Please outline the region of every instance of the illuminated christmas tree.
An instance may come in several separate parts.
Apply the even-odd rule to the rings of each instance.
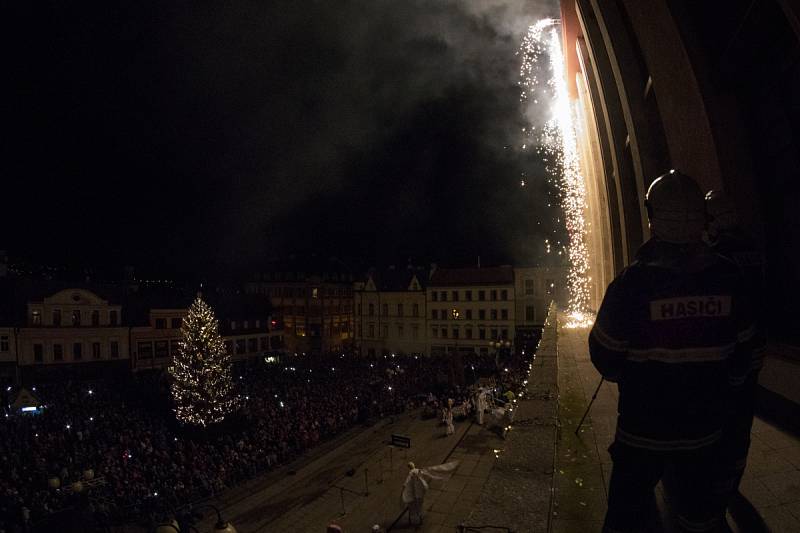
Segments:
[[[181,327],[182,338],[169,370],[173,380],[171,389],[175,407],[176,418],[183,423],[204,427],[221,421],[233,410],[234,402],[230,359],[218,331],[218,323],[210,306],[199,295],[190,307]]]

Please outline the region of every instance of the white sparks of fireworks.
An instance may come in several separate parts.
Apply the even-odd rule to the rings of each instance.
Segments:
[[[522,59],[520,74],[522,90],[520,100],[538,104],[539,98],[532,98],[540,88],[537,72],[545,71],[539,63],[545,56],[549,57],[550,76],[547,83],[552,103],[550,110],[551,117],[537,139],[544,153],[550,157],[550,171],[555,174],[569,240],[566,249],[569,265],[568,277],[569,305],[567,311],[569,318],[566,327],[585,327],[592,324],[593,318],[589,310],[589,263],[586,242],[587,227],[584,214],[586,209],[586,196],[585,181],[580,169],[573,107],[570,102],[565,75],[565,68],[558,28],[559,21],[555,19],[543,19],[532,25],[520,48]],[[545,241],[547,252],[551,252],[551,242]],[[530,127],[528,131],[533,132],[536,128]]]

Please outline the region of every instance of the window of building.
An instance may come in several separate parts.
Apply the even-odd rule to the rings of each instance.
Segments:
[[[99,312],[98,310],[95,310],[91,312],[91,322],[92,326],[98,326],[100,325]]]
[[[382,328],[382,336],[383,338],[387,338],[388,336],[388,332],[389,330],[388,325],[383,325]]]
[[[525,321],[527,322],[531,322],[535,320],[535,310],[534,306],[526,306],[525,309]]]
[[[109,314],[109,322],[111,326],[115,326],[118,325],[118,313],[116,310],[112,310]]]
[[[453,328],[452,331],[452,338],[454,339],[458,339],[459,337],[459,329],[457,328]]]
[[[447,338],[448,336],[448,332],[447,328],[441,328],[441,337],[443,338]]]
[[[53,357],[54,361],[63,361],[63,346],[57,343],[53,345]]]
[[[82,359],[82,343],[73,343],[73,359],[77,361]]]
[[[36,326],[41,325],[41,312],[38,310],[34,310],[31,314],[31,324]]]
[[[553,295],[555,292],[555,281],[551,279],[547,279],[545,282],[546,288],[546,294],[549,295]]]
[[[438,301],[438,293],[436,291],[432,291],[432,301]]]
[[[137,345],[138,359],[150,359],[153,355],[153,351],[152,342],[138,342]]]
[[[374,338],[375,336],[375,328],[374,324],[370,324],[368,327],[368,337],[370,338]]]
[[[491,339],[493,340],[497,340],[498,338],[498,330],[493,328],[492,330],[491,328]]]
[[[101,346],[99,342],[93,342],[92,345],[92,358],[96,360],[101,358]]]
[[[439,332],[438,328],[434,328],[436,327],[432,328],[432,337],[437,338],[438,338],[438,334]]]
[[[479,328],[479,339],[481,340],[485,340],[486,338],[486,332],[485,328]]]
[[[505,290],[501,290],[500,296],[501,294],[501,300],[505,301],[508,300],[508,291],[504,289]]]
[[[71,320],[72,326],[80,326],[81,324],[81,314],[80,310],[73,310],[71,316]]]
[[[440,300],[443,301],[447,301],[447,292],[445,291],[440,291]]]
[[[497,315],[498,317],[497,310],[498,309],[492,309],[491,308],[490,313],[491,320],[497,320]]]
[[[465,293],[465,300],[468,301],[472,301],[472,290],[466,290]]]
[[[170,323],[171,329],[180,329],[182,324],[182,319],[178,317],[172,317]]]
[[[169,342],[166,340],[155,341],[155,358],[165,358],[169,356]]]
[[[245,339],[236,339],[235,343],[236,349],[236,353],[237,355],[244,354],[246,351],[246,343]]]
[[[497,290],[491,290],[490,293],[490,297],[491,301],[496,301],[497,299]]]
[[[412,338],[414,339],[418,339],[419,333],[419,326],[417,325],[412,325]]]
[[[369,305],[368,303],[368,316],[374,316],[374,304],[370,303]]]
[[[119,342],[117,341],[111,341],[110,344],[110,354],[111,358],[119,358]]]
[[[404,336],[404,327],[403,325],[399,325],[397,326],[398,336],[399,338],[403,338]]]
[[[466,318],[467,320],[471,320],[473,317],[472,309],[467,309],[465,312]]]
[[[419,317],[419,304],[416,304],[416,303],[412,305],[412,316],[415,317]]]
[[[318,288],[312,288],[312,299],[318,299],[319,295],[319,291]]]
[[[507,340],[508,338],[508,330],[506,329],[502,329],[501,332],[501,338]]]
[[[451,293],[452,301],[459,301],[459,293],[457,290],[453,290]]]
[[[231,321],[230,325],[230,329],[232,330],[236,330],[237,329],[237,325],[236,321]]]
[[[478,300],[481,301],[485,301],[485,291],[483,290],[479,290],[478,293]]]
[[[404,315],[404,307],[402,303],[398,303],[400,304],[397,304],[397,316],[399,317],[403,317]]]
[[[261,351],[265,351],[269,349],[268,342],[268,337],[260,337],[259,342],[259,348]]]
[[[465,338],[468,339],[472,339],[473,337],[473,332],[472,328],[466,328],[465,331]]]
[[[61,324],[61,310],[59,309],[54,309],[52,313],[52,322],[54,326],[60,326]]]
[[[255,338],[252,338],[248,339],[248,352],[250,353],[254,353],[258,351],[258,339],[254,337]]]
[[[167,323],[165,318],[157,318],[155,321],[155,328],[158,329],[166,329],[166,325]]]
[[[509,309],[501,309],[501,319],[504,320],[508,320],[509,315],[508,310]]]
[[[431,311],[431,315],[433,320],[438,320],[438,310],[436,309],[432,309]]]
[[[532,279],[525,279],[524,282],[524,293],[526,296],[530,296],[534,295],[534,280]]]
[[[388,304],[382,304],[382,316],[388,316]]]
[[[485,309],[480,309],[479,312],[479,320],[485,320],[486,318],[486,313]]]
[[[357,314],[358,316],[362,316],[362,305],[360,302],[357,306]]]
[[[1,336],[0,337],[0,352],[8,352],[9,350],[9,336],[5,335]]]
[[[43,362],[43,345],[39,343],[37,343],[33,345],[34,358],[34,362],[40,363]]]
[[[248,328],[249,330],[249,322],[250,321],[247,320],[243,321],[243,329],[247,330]]]
[[[171,340],[170,341],[170,352],[172,356],[174,356],[178,354],[180,349],[180,341],[177,339],[173,339]],[[227,345],[226,347],[226,352],[227,350]]]

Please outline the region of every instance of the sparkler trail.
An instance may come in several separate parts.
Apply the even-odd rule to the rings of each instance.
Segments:
[[[549,58],[550,75],[546,83],[552,102],[550,118],[538,136],[534,135],[535,125],[524,132],[537,141],[550,163],[549,170],[554,175],[559,190],[569,241],[566,248],[569,265],[568,279],[569,305],[567,311],[570,319],[566,327],[585,327],[591,324],[593,319],[589,310],[589,264],[586,243],[587,226],[584,214],[586,207],[586,195],[585,182],[580,170],[574,114],[568,95],[560,37],[557,27],[561,22],[556,19],[542,19],[531,26],[517,53],[523,56],[520,74],[522,91],[520,97],[521,101],[538,105],[537,91],[542,87],[537,73],[543,70],[541,62],[546,54]],[[545,243],[547,252],[551,252],[552,243],[547,239]]]

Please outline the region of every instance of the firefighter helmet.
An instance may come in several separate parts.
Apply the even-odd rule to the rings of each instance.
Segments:
[[[722,190],[710,190],[705,197],[705,202],[709,228],[710,232],[715,233],[734,228],[738,223],[738,219],[734,203],[730,197]]]
[[[670,171],[654,180],[648,190],[645,203],[649,218],[651,231],[655,237],[662,241],[681,244],[700,241],[705,224],[705,208],[703,194],[695,180],[690,177],[675,170]]]

